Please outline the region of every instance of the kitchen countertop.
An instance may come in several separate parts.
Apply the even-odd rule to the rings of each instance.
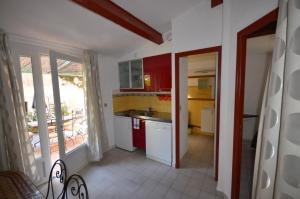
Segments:
[[[152,112],[140,110],[126,110],[128,111],[115,112],[114,115],[119,116],[130,117],[142,119],[146,120],[150,120],[155,121],[172,123],[172,117],[171,113],[163,112],[152,111]]]

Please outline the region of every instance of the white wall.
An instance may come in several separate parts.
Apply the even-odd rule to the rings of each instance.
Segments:
[[[113,116],[113,101],[112,97],[113,91],[119,88],[118,72],[118,64],[116,59],[114,58],[98,55],[99,71],[100,82],[103,105],[105,123],[106,131],[108,136],[108,140],[109,148],[113,148],[115,145],[114,129]]]
[[[220,132],[219,167],[219,177],[217,189],[225,193],[229,198],[231,195],[231,184],[227,182],[232,176],[232,163],[233,141],[234,108],[234,107],[236,64],[236,46],[237,32],[251,24],[277,7],[277,0],[263,0],[265,1],[257,0],[224,0],[223,7],[223,25],[222,48],[222,86],[221,90],[222,94],[221,99]]]
[[[271,60],[272,53],[252,53],[254,52],[248,53],[247,51],[246,60],[246,67],[245,88],[244,109],[244,113],[247,114],[259,115],[260,113],[261,104],[267,75],[268,69],[271,63],[270,58]],[[243,139],[251,141],[254,135],[257,130],[259,117],[255,118],[245,118],[243,124]]]
[[[174,54],[176,52],[186,51],[214,46],[221,45],[222,27],[222,6],[219,6],[212,9],[210,0],[204,0],[196,6],[189,10],[172,20],[173,50]]]
[[[118,58],[118,62],[123,61],[134,59],[147,57],[152,56],[169,53],[172,51],[172,42],[168,41],[164,41],[164,43],[160,45],[158,45],[152,42],[148,41],[147,42],[144,46],[143,46]]]

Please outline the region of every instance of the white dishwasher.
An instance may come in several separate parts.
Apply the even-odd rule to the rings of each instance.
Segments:
[[[114,116],[114,125],[115,137],[115,141],[116,147],[130,151],[134,151],[136,149],[133,147],[132,132],[132,118],[130,117],[118,116]]]
[[[149,158],[160,162],[171,166],[172,162],[172,154],[171,149],[172,151],[171,138],[172,128],[171,123],[152,121],[147,120],[146,123],[146,156]]]

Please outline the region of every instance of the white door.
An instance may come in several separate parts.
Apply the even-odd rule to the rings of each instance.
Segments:
[[[82,62],[80,58],[70,56],[52,51],[50,51],[50,57],[52,80],[54,101],[55,115],[56,120],[55,120],[57,132],[59,155],[61,159],[66,160],[67,156],[72,152],[72,154],[76,153],[77,148],[86,143],[87,139],[87,122],[85,97],[84,80],[84,70]]]
[[[180,158],[182,158],[187,151],[187,147],[188,123],[188,103],[187,99],[188,93],[188,62],[186,57],[182,57],[179,61],[179,70],[180,78],[179,76],[180,100]]]

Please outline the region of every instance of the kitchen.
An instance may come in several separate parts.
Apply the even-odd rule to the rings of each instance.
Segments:
[[[113,97],[114,125],[116,147],[129,151],[144,150],[147,158],[172,166],[172,126],[171,103],[171,89],[172,85],[171,70],[171,53],[138,59],[119,62],[119,76],[120,90],[114,92]]]

